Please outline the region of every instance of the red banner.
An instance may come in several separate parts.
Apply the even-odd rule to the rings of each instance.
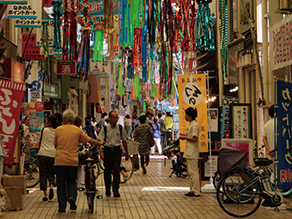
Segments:
[[[4,164],[12,165],[13,161],[15,146],[17,138],[20,116],[22,105],[22,101],[24,93],[25,87],[25,83],[18,83],[2,79],[0,79],[0,133],[5,151],[7,153],[4,159]]]

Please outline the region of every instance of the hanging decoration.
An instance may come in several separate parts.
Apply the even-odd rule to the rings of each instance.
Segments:
[[[80,10],[83,6],[82,14],[84,15],[81,17],[79,17],[79,22],[82,27],[81,32],[81,41],[78,58],[77,61],[77,69],[79,76],[79,80],[82,81],[88,80],[87,79],[89,67],[90,53],[90,38],[91,28],[93,24],[93,21],[91,16],[88,12],[89,8],[88,0],[84,0],[83,5],[79,5]]]
[[[52,2],[53,8],[53,12],[52,16],[54,17],[54,41],[53,50],[56,52],[61,52],[62,50],[61,33],[61,24],[62,8],[61,10],[62,1],[60,0],[53,0]]]
[[[190,31],[190,49],[191,51],[195,51],[196,49],[196,37],[194,31],[195,24],[196,10],[195,5],[195,1],[189,1],[190,13],[191,20]]]
[[[64,13],[64,22],[63,43],[63,61],[76,61],[77,57],[77,25],[76,21],[77,11],[77,1],[75,0],[64,0],[64,9],[63,7]]]
[[[42,69],[42,73],[44,76],[44,80],[46,83],[50,83],[50,62],[49,55],[48,38],[48,21],[43,21],[42,24],[42,44],[43,52]]]
[[[197,50],[215,51],[215,45],[214,34],[211,20],[211,16],[209,4],[213,0],[197,0],[198,6],[198,20],[196,30],[197,28],[196,44]],[[201,34],[200,29],[201,31],[201,27],[202,27],[204,35],[202,40]],[[228,13],[227,10],[226,13]],[[226,28],[227,30],[227,25]]]
[[[103,43],[104,39],[103,38],[103,34],[104,26],[102,21],[95,21],[94,26],[95,37],[94,46],[93,61],[98,61],[100,62],[104,60]]]
[[[227,42],[228,38],[228,1],[226,0],[220,0],[219,3],[219,17],[220,33],[220,37],[221,55],[222,72],[223,74],[224,80],[226,80],[227,74],[227,61],[228,53],[227,55],[228,46]]]

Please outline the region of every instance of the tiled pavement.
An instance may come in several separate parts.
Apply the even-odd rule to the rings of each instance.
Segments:
[[[56,197],[56,190],[54,190],[55,196],[52,202],[42,202],[43,193],[37,188],[31,189],[29,193],[24,196],[24,208],[20,211],[14,211],[4,212],[2,218],[40,219],[49,218],[86,218],[117,218],[121,219],[128,218],[187,218],[232,218],[223,212],[219,206],[216,199],[215,193],[201,193],[201,197],[197,198],[188,198],[183,195],[189,191],[188,186],[189,184],[188,179],[178,178],[174,175],[169,179],[170,169],[170,161],[166,162],[166,166],[164,166],[164,161],[156,158],[155,160],[152,159],[147,169],[147,174],[143,175],[141,170],[135,172],[131,179],[126,183],[121,185],[120,192],[122,198],[105,197],[102,199],[95,199],[95,206],[94,213],[90,214],[85,196],[82,192],[78,192],[77,209],[77,213],[69,213],[69,203],[66,213],[58,213],[58,203]],[[258,211],[248,218],[287,218],[292,218],[292,212],[288,210],[282,210],[278,213],[273,210],[268,210],[261,206]],[[97,180],[97,184],[101,194],[105,193],[102,173]],[[288,208],[292,209],[291,198],[285,198],[285,203]]]

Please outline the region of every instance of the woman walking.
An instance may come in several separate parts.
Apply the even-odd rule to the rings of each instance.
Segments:
[[[154,124],[153,122],[152,126],[154,133],[153,137],[157,147],[158,153],[158,155],[161,155],[162,151],[161,142],[161,128],[157,118],[154,118]],[[151,147],[151,154],[155,154],[155,147]]]
[[[40,190],[44,192],[43,202],[44,201],[52,200],[54,196],[53,189],[56,186],[55,179],[54,163],[56,151],[54,144],[55,130],[58,125],[58,121],[57,123],[58,118],[54,115],[49,115],[48,120],[47,126],[42,129],[40,137],[40,146],[37,158],[38,160],[40,171]],[[49,181],[49,185],[50,189],[49,192],[49,196],[48,198],[47,191],[47,181]]]
[[[139,120],[141,124],[135,129],[134,135],[134,139],[138,141],[140,143],[139,147],[139,151],[141,162],[141,166],[143,171],[143,175],[147,173],[145,165],[146,167],[149,163],[150,147],[148,134],[149,136],[149,132],[152,137],[153,136],[153,132],[152,128],[148,125],[146,125],[146,116],[144,115],[139,117]]]
[[[126,115],[125,118],[124,123],[126,132],[127,132],[128,137],[130,137],[132,133],[132,122],[129,115]]]

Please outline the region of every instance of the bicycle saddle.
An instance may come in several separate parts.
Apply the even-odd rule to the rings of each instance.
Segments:
[[[254,158],[254,159],[256,166],[267,166],[273,163],[273,161],[268,159],[269,158]]]

